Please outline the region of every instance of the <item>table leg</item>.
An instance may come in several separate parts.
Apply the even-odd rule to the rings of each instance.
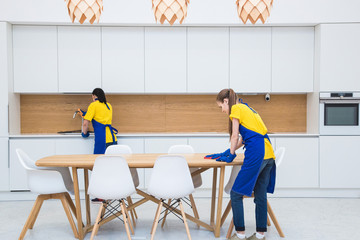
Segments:
[[[216,193],[217,177],[217,167],[213,168],[213,178],[212,191],[211,206],[211,210],[210,225],[214,225],[214,218],[215,214],[214,213],[215,209]]]
[[[80,200],[79,185],[78,180],[77,167],[73,167],[72,170],[73,177],[74,191],[75,197],[76,213],[79,237],[79,240],[82,240],[84,237],[83,225],[82,221],[81,206]]]
[[[220,167],[220,179],[218,193],[218,201],[217,212],[215,229],[214,233],[215,237],[220,237],[221,218],[222,206],[223,195],[224,187],[224,180],[225,170],[225,166],[221,166],[223,167]]]
[[[88,169],[84,169],[84,175],[85,191],[85,196],[86,210],[86,214],[87,226],[90,226],[91,224],[90,206],[90,199],[88,193],[89,178],[88,177]]]

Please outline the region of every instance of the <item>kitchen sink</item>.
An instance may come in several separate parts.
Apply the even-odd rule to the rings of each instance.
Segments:
[[[68,131],[61,131],[57,132],[58,134],[67,135],[77,135],[81,134],[81,130],[72,130]],[[93,131],[89,131],[89,133],[93,133]]]

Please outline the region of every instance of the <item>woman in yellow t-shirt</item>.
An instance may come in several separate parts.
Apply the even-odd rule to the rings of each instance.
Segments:
[[[94,129],[95,139],[94,150],[94,154],[104,154],[107,147],[114,144],[117,144],[117,139],[116,134],[118,133],[117,129],[116,129],[111,126],[112,122],[112,114],[113,112],[111,104],[106,101],[106,97],[104,91],[100,88],[95,88],[92,93],[92,97],[93,101],[89,106],[86,112],[82,111],[81,112],[84,119],[82,131],[82,136],[86,138],[89,134],[88,129],[90,121],[91,121]]]
[[[243,195],[251,196],[254,191],[254,201],[256,205],[255,213],[256,219],[256,233],[247,239],[265,239],[264,235],[267,230],[267,192],[273,193],[275,184],[275,173],[276,169],[274,160],[275,156],[270,140],[267,134],[267,129],[260,116],[256,111],[240,100],[232,89],[223,89],[217,96],[216,102],[223,112],[229,115],[229,131],[231,144],[231,148],[222,153],[209,155],[206,157],[211,157],[219,161],[232,162],[236,156],[235,151],[245,144],[245,155],[244,162],[232,188],[230,195],[232,204],[234,226],[237,232],[231,237],[231,240],[242,239],[246,239],[243,206]]]

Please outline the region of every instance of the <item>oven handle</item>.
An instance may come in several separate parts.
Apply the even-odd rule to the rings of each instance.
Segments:
[[[324,103],[327,104],[327,103],[332,104],[360,104],[360,99],[345,99],[347,100],[343,99],[343,100],[338,99],[334,100],[336,99],[329,100],[331,99],[320,99],[320,103]]]

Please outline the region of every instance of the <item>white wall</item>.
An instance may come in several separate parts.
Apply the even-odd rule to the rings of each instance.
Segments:
[[[360,8],[360,1],[356,0],[344,0],[340,1],[336,0],[275,0],[268,24],[308,24],[313,25],[317,23],[360,22],[360,14],[357,13]],[[0,0],[0,21],[7,21],[13,23],[42,23],[69,24],[71,23],[66,6],[65,1],[33,0]],[[193,25],[210,24],[210,25],[225,24],[236,24],[243,25],[237,14],[235,0],[198,0],[190,1],[188,8],[188,15],[183,24]],[[126,0],[106,0],[104,3],[104,10],[100,20],[100,24],[155,24],[155,19],[151,7],[151,0],[138,0],[134,1]]]

